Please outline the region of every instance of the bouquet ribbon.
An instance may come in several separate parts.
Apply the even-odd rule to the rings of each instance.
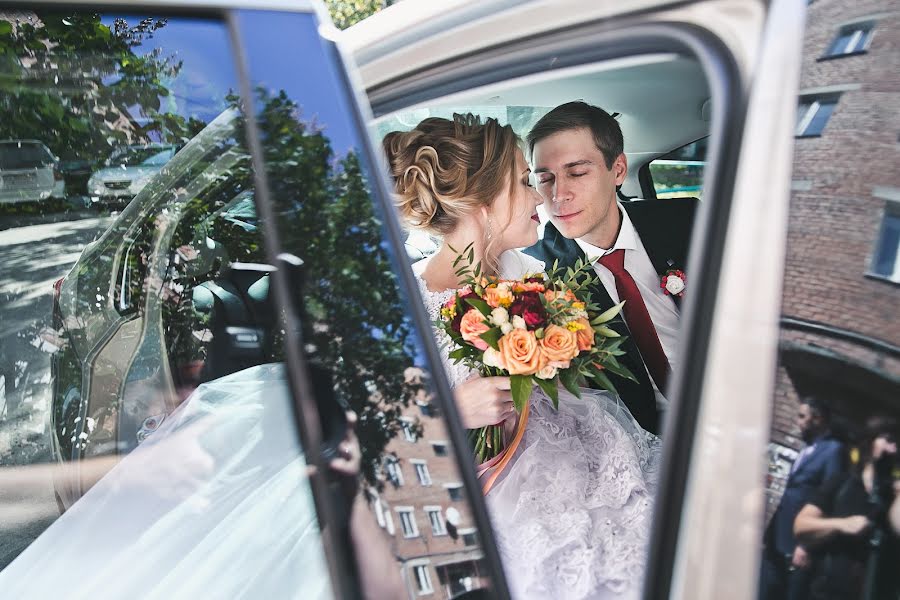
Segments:
[[[490,460],[477,466],[477,476],[480,480],[489,470],[494,469],[483,483],[483,493],[485,496],[489,492],[496,480],[506,467],[514,455],[523,436],[527,424],[529,413],[529,403],[526,402],[520,416],[519,421],[515,435],[510,444],[499,454]]]

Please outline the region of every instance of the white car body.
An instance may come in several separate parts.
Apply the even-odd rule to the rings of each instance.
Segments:
[[[139,193],[175,154],[177,147],[169,145],[157,146],[129,146],[112,155],[107,161],[107,167],[99,170],[92,174],[88,182],[88,193],[93,202],[108,202],[120,200],[129,200]],[[118,163],[130,152],[150,152],[150,156],[137,164],[126,164]]]

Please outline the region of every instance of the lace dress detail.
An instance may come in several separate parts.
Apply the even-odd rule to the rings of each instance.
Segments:
[[[599,391],[583,389],[579,398],[561,389],[558,411],[541,391],[536,390],[531,397],[531,416],[516,455],[485,498],[513,597],[517,600],[553,598],[559,600],[639,598],[652,512],[652,500],[657,484],[660,439],[642,429],[615,395]],[[501,258],[501,275],[510,278],[544,269],[542,263],[520,253],[506,253]],[[428,261],[413,265],[430,319],[437,320],[442,306],[455,291],[430,292],[421,276]],[[435,328],[444,367],[452,387],[464,382],[473,373],[462,365],[454,365],[449,358],[449,338]]]

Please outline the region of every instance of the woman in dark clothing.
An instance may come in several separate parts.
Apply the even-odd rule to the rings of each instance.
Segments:
[[[817,563],[810,597],[817,600],[852,600],[860,598],[884,600],[897,600],[900,596],[900,538],[887,519],[898,511],[897,482],[894,473],[897,455],[897,440],[898,424],[894,419],[872,418],[867,425],[867,436],[860,449],[861,456],[854,469],[831,478],[817,491],[795,519],[794,530],[797,539],[806,546],[815,549],[821,558]]]

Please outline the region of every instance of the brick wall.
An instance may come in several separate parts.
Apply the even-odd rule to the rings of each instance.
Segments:
[[[879,189],[900,190],[900,0],[816,0],[809,5],[800,92],[818,92],[844,88],[833,113],[820,137],[796,138],[783,298],[783,315],[845,330],[900,347],[900,285],[868,276],[887,200]],[[802,445],[794,422],[801,391],[829,396],[837,416],[852,425],[872,410],[900,410],[900,359],[893,354],[828,334],[784,329],[781,336],[782,350],[774,394],[768,486],[768,514],[776,507],[790,463]],[[866,53],[820,61],[842,25],[856,19],[874,19],[874,34]],[[813,360],[791,367],[789,353],[804,348],[823,357],[818,375]]]

